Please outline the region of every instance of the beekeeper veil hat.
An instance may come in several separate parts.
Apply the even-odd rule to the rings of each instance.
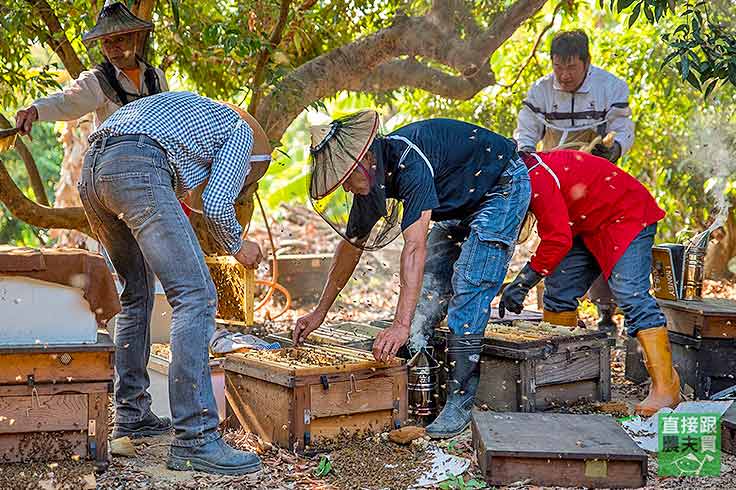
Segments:
[[[387,178],[385,152],[379,134],[379,116],[376,111],[366,110],[337,119],[328,124],[311,127],[310,170],[308,182],[308,192],[313,208],[334,230],[353,245],[364,250],[374,250],[384,246],[400,234],[401,202],[387,196]],[[371,184],[367,194],[355,194],[344,189],[343,184],[356,171],[363,173]],[[373,159],[364,159],[370,151]]]

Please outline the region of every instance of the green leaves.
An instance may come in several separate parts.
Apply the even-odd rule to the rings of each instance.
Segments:
[[[317,468],[315,469],[314,474],[317,477],[322,478],[328,475],[332,470],[332,464],[330,460],[327,456],[322,456],[319,464]]]
[[[441,490],[468,490],[483,489],[487,488],[487,484],[483,481],[471,479],[466,482],[462,476],[463,475],[449,475],[449,478],[438,485]]]
[[[713,7],[720,1],[707,2],[702,0],[695,3],[691,1],[651,0],[619,0],[616,4],[616,10],[620,12],[632,8],[628,22],[629,29],[633,26],[643,10],[648,23],[662,25],[666,30],[661,37],[672,49],[662,65],[670,64],[678,57],[677,66],[681,79],[704,93],[704,98],[708,97],[718,84],[717,82],[726,82],[736,86],[736,36],[733,29],[729,31],[722,29],[722,25],[733,25],[736,18],[732,7],[727,0],[720,0],[726,5],[722,14]],[[663,23],[665,17],[670,17],[671,21]]]

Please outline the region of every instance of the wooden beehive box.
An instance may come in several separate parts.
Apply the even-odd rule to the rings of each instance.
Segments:
[[[612,417],[604,415],[582,415],[539,413],[501,413],[473,410],[472,431],[473,443],[480,467],[487,482],[492,485],[509,485],[523,480],[527,485],[596,488],[638,488],[646,485],[647,473],[647,454],[638,447]]]
[[[736,339],[736,301],[722,298],[707,298],[700,300],[683,300],[677,301],[656,299],[667,319],[667,327],[670,331],[696,338],[700,337],[718,339]]]
[[[320,366],[312,362],[288,360],[283,357],[286,353],[293,353],[294,349],[281,349],[274,351],[255,351],[228,355],[224,363],[226,383],[227,415],[229,424],[234,427],[242,426],[268,441],[290,449],[302,450],[307,446],[338,435],[342,432],[377,431],[400,426],[407,418],[407,371],[403,361],[396,359],[386,364],[376,362],[369,353],[354,349],[322,345],[308,345],[299,348],[301,353],[307,352],[325,362]]]
[[[0,462],[50,461],[69,458],[73,455],[93,459],[104,468],[107,464],[108,414],[108,393],[112,392],[114,357],[114,347],[107,334],[98,333],[98,343],[83,345],[53,345],[7,346],[0,349],[0,418]]]
[[[605,332],[577,328],[572,329],[527,321],[515,321],[511,324],[505,323],[490,323],[486,330],[481,360],[479,385],[476,396],[476,404],[498,411],[536,412],[583,400],[592,401],[610,401],[611,380],[610,373],[610,349],[613,342]],[[443,353],[445,348],[441,345],[435,348],[436,352]],[[446,383],[441,379],[441,385]]]

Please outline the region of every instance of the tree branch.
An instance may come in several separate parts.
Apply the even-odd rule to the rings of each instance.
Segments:
[[[60,208],[52,208],[40,205],[28,199],[17,186],[6,169],[4,162],[0,158],[0,200],[16,218],[39,228],[49,228],[74,229],[91,235],[91,231],[82,207]]]
[[[494,83],[495,79],[489,65],[490,57],[516,30],[524,21],[538,12],[548,0],[518,0],[494,18],[489,28],[483,32],[478,28],[466,3],[461,0],[435,0],[428,14],[419,17],[397,16],[391,26],[322,55],[302,65],[287,75],[256,109],[256,115],[271,140],[279,140],[289,123],[303,110],[314,102],[343,90],[358,90],[385,91],[404,85],[425,89],[447,97],[465,99],[471,97],[485,86]],[[443,71],[421,63],[422,59],[442,64],[448,69]],[[460,38],[458,22],[462,24],[465,36]]]
[[[493,54],[519,27],[522,23],[536,14],[547,2],[547,0],[518,0],[505,10],[497,15],[488,30],[472,42],[473,48],[477,52]]]
[[[22,159],[29,177],[30,184],[37,201],[44,206],[50,206],[46,193],[45,187],[34,158],[33,157],[23,141],[19,137],[16,140],[16,148]],[[0,114],[0,128],[6,129],[12,127],[11,123],[4,115]]]
[[[249,114],[255,114],[262,94],[262,86],[265,76],[266,66],[270,58],[271,50],[276,49],[281,42],[282,36],[288,20],[289,9],[291,0],[281,0],[280,12],[278,21],[271,35],[268,45],[263,47],[256,65],[253,78],[253,94],[248,109]]]
[[[403,87],[409,87],[418,88],[443,97],[461,100],[467,100],[471,98],[484,88],[493,84],[495,80],[493,74],[489,72],[481,72],[470,78],[455,76],[435,68],[430,67],[414,59],[404,59],[387,62],[377,67],[369,77],[363,80],[355,80],[355,83],[347,88],[348,90],[378,92],[393,90]]]
[[[555,20],[559,11],[565,3],[570,0],[562,0],[554,9],[551,21],[544,27],[537,37],[529,55],[519,70],[511,83],[507,85],[499,84],[502,87],[508,89],[513,88],[518,81],[525,70],[536,56],[536,54],[542,39],[548,30],[552,28],[555,22]]]
[[[43,20],[48,30],[48,33],[44,32],[42,41],[49,45],[53,51],[57,54],[63,63],[67,71],[72,78],[77,78],[84,69],[84,67],[68,39],[57,17],[46,0],[26,0],[33,7]]]

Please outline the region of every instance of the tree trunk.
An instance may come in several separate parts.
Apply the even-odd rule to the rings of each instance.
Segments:
[[[88,147],[87,140],[93,128],[91,121],[83,119],[64,123],[61,135],[61,140],[64,151],[59,181],[56,187],[54,206],[63,208],[68,207],[81,207],[82,205],[77,187],[77,183],[80,179],[84,156]],[[49,232],[51,237],[57,240],[57,245],[64,247],[83,247],[88,240],[88,236],[76,230],[58,229],[53,229]]]

